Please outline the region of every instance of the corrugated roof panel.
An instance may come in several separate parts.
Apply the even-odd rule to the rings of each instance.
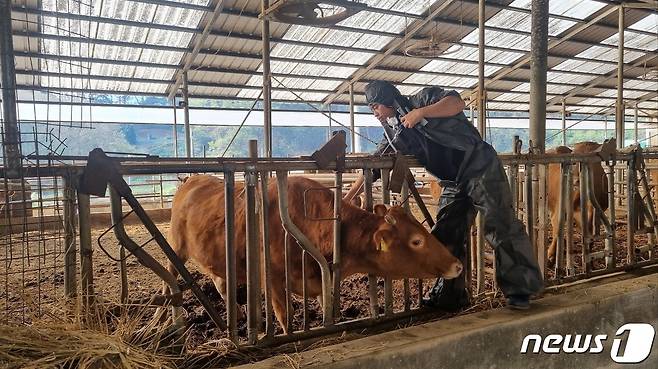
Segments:
[[[572,90],[575,86],[549,84],[548,84],[547,85],[547,93],[552,94],[560,94],[558,95],[564,94]],[[527,92],[529,92],[529,85],[528,83],[528,88]]]
[[[643,18],[639,21],[633,24],[627,28],[638,30],[658,33],[658,14],[652,13],[647,16]]]
[[[577,103],[580,105],[594,106],[601,107],[610,107],[614,106],[614,102],[610,103],[612,102],[608,99],[594,98],[587,98]]]
[[[486,21],[486,25],[526,31],[530,33],[531,25],[531,17],[529,14],[518,12],[511,10],[503,9],[492,17]],[[549,18],[549,22],[548,31],[550,36],[557,36],[577,23],[576,22],[553,18]]]
[[[256,99],[260,96],[260,91],[253,89],[241,89],[237,95],[237,97],[242,98],[252,99]]]
[[[618,55],[618,50],[599,46],[592,46],[587,49],[581,52],[576,55],[578,57],[599,60],[612,61],[616,62]],[[634,51],[624,50],[624,62],[629,62],[638,58],[644,55],[643,53]]]
[[[326,98],[329,95],[324,93],[306,92],[301,92],[303,93],[299,93],[300,97],[305,101],[321,101]],[[295,96],[294,100],[298,100]]]
[[[304,46],[284,44],[277,44],[271,51],[271,57],[292,58],[303,59],[313,48],[309,46]]]
[[[180,62],[183,55],[184,54],[180,52],[168,51],[164,51],[149,49],[144,49],[139,59],[141,62],[157,63],[173,65],[179,65]]]
[[[547,81],[550,82],[561,83],[580,84],[584,84],[596,78],[595,76],[581,75],[577,75],[558,72],[548,71],[547,74]]]
[[[452,61],[437,60],[433,60],[424,66],[420,69],[421,71],[440,72],[444,72],[468,75],[478,75],[478,66],[475,64],[471,64],[461,63],[458,61],[450,62]],[[489,65],[485,65],[485,76],[488,76],[492,74],[501,69],[501,67],[493,66]]]
[[[101,23],[98,26],[97,38],[104,40],[117,41],[122,41],[134,43],[144,43],[147,35],[144,28],[121,25]]]
[[[147,78],[161,80],[168,80],[172,79],[175,71],[174,69],[165,68],[143,67],[136,67],[134,73],[134,78]]]
[[[120,46],[96,44],[93,50],[93,57],[96,58],[112,60],[135,61],[139,60],[140,49]]]
[[[337,81],[319,80],[315,80],[309,87],[310,89],[323,90],[329,90],[331,91],[336,89],[342,82],[343,81]]]
[[[485,41],[486,45],[501,47],[510,47],[517,50],[523,50],[530,51],[530,36],[521,35],[485,29]],[[463,38],[462,41],[473,44],[477,44],[479,40],[478,29],[476,28]]]
[[[182,47],[187,47],[193,35],[192,33],[172,31],[169,30],[151,29],[148,32],[147,43],[157,45],[167,46]]]
[[[520,103],[496,102],[488,102],[487,105],[487,109],[494,110],[527,110],[529,105]]]
[[[136,83],[132,82],[130,88],[130,92],[157,93],[164,93],[168,86],[167,84],[153,83]]]
[[[367,49],[380,50],[390,43],[394,38],[390,37],[376,35],[364,34],[354,43],[353,47],[358,48],[363,48]]]
[[[592,62],[569,59],[551,68],[553,69],[567,71],[588,72],[601,74],[605,74],[611,71],[617,69],[615,65],[596,62]]]
[[[624,47],[628,47],[632,48],[641,49],[649,51],[655,51],[658,47],[658,34],[654,35],[648,35],[626,30],[624,32]],[[619,43],[619,33],[617,33],[600,42],[602,43],[617,46]]]
[[[527,94],[511,93],[503,93],[493,98],[492,100],[512,101],[525,102],[529,102],[529,95]]]
[[[647,94],[647,92],[643,91],[634,91],[624,90],[624,98],[629,99],[634,99],[639,98]],[[603,97],[616,98],[617,96],[617,91],[615,90],[607,90],[603,92],[596,95],[596,96]]]
[[[363,65],[375,55],[374,53],[370,53],[351,51],[346,51],[338,58],[334,61],[338,62]]]
[[[654,80],[647,80],[643,81],[639,80],[632,80],[628,81],[624,81],[624,88],[640,89],[650,91],[648,92],[653,92],[658,91],[658,81]]]
[[[132,66],[120,65],[116,65],[96,63],[92,63],[90,75],[100,75],[114,77],[131,77],[135,71],[136,67]]]
[[[553,1],[549,2],[549,14],[562,15],[580,19],[586,19],[592,14],[604,7],[606,4],[591,0],[580,0],[578,1]],[[509,6],[527,9],[531,9],[531,0],[515,0]]]

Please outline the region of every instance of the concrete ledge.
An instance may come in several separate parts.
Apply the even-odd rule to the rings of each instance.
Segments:
[[[414,369],[429,368],[503,368],[507,369],[550,368],[612,368],[625,367],[658,369],[658,337],[654,338],[653,348],[648,358],[640,364],[617,364],[611,358],[611,348],[617,329],[627,323],[649,323],[658,331],[658,274],[651,274],[646,276],[608,283],[547,297],[534,301],[531,310],[522,312],[499,309],[420,325],[294,355],[295,363],[304,368]],[[544,337],[550,334],[606,334],[603,353],[561,354],[530,353],[521,354],[520,350],[524,337],[529,334],[538,334]],[[291,368],[291,357],[278,356],[243,368]],[[616,338],[628,338],[628,334]]]

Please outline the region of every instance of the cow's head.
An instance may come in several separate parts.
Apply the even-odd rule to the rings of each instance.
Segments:
[[[386,272],[386,276],[396,279],[403,278],[434,278],[438,276],[442,276],[447,279],[455,278],[463,271],[462,263],[451,254],[449,250],[430,233],[414,218],[406,213],[401,207],[395,206],[387,209],[385,205],[377,204],[374,209],[376,214],[384,218],[373,235],[379,267]]]

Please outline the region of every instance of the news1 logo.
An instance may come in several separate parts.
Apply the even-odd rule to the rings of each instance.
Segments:
[[[550,334],[545,337],[535,334],[530,334],[524,338],[520,352],[526,354],[531,347],[531,353],[538,353],[542,352],[550,354],[601,354],[604,350],[604,342],[608,339],[608,335],[594,335],[590,334],[584,335],[579,334],[573,335]],[[621,337],[628,331],[627,339],[614,338],[610,354],[612,360],[617,363],[630,364],[642,362],[650,355],[655,335],[655,331],[652,325],[644,323],[628,323],[620,327],[616,332],[615,337]],[[622,354],[622,347],[625,347]]]

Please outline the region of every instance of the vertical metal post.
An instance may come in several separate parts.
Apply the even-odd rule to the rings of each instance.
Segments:
[[[563,99],[562,102],[562,144],[563,146],[567,146],[566,123],[566,99]]]
[[[16,94],[16,79],[13,42],[12,34],[11,15],[12,0],[0,0],[0,59],[2,96],[3,124],[3,134],[2,141],[4,152],[4,163],[7,178],[20,178],[22,162],[21,160],[20,133],[18,124]]]
[[[509,179],[510,183],[510,188],[512,197],[512,201],[513,209],[515,216],[518,216],[519,194],[518,180],[519,166],[518,164],[512,164],[509,171],[510,173]],[[513,144],[512,149],[514,154],[520,154],[520,139],[518,135],[513,136]]]
[[[546,226],[549,222],[549,218],[547,214],[547,164],[540,164],[537,169],[538,175],[538,192],[537,196],[538,202],[538,224],[536,245],[538,262],[542,275],[546,275],[545,271],[546,261],[546,245],[547,237]]]
[[[610,249],[611,255],[610,256],[611,260],[607,267],[610,268],[615,268],[617,259],[616,252],[616,221],[615,196],[614,187],[615,183],[614,172],[615,160],[608,160],[607,163],[605,172],[608,186],[607,185],[608,193],[608,215],[611,225],[613,233],[611,238],[609,242],[611,250]]]
[[[270,25],[267,17],[262,17],[262,46],[263,82],[263,102],[264,124],[265,157],[272,157],[272,132],[271,93],[272,89],[271,84],[270,53]],[[262,0],[261,7],[262,5],[261,14],[265,14],[269,6],[269,0]]]
[[[477,98],[478,102],[477,106],[478,110],[478,115],[477,119],[478,125],[478,130],[482,138],[486,140],[485,97],[486,94],[485,89],[485,24],[486,17],[485,10],[485,0],[479,0],[478,17],[478,22],[479,26],[478,31],[479,48],[478,57],[478,94]]]
[[[617,148],[623,148],[625,145],[624,138],[625,140],[624,121],[625,110],[623,98],[624,66],[624,8],[622,3],[618,7],[619,18],[618,21],[618,33],[619,37],[618,44],[618,57],[617,80],[616,120],[615,124]]]
[[[94,294],[92,253],[93,251],[91,237],[90,210],[90,202],[89,195],[77,192],[78,202],[80,250],[80,257],[81,267],[80,272],[81,288],[83,308],[88,311],[88,309],[92,303]]]
[[[635,103],[634,110],[634,143],[637,144],[638,142],[638,108],[637,103]]]
[[[351,152],[356,153],[356,144],[355,121],[355,113],[354,92],[354,88],[353,84],[349,84],[349,112],[350,118],[351,140]]]
[[[370,309],[371,317],[376,318],[379,316],[378,298],[378,293],[377,276],[369,273],[368,278],[368,289],[370,301]],[[365,210],[369,212],[373,212],[373,199],[372,190],[373,178],[373,174],[371,169],[364,169],[365,182],[364,186],[365,194]]]
[[[342,201],[342,192],[343,180],[341,171],[337,170],[335,174],[335,179],[334,184],[335,188],[334,195],[334,213],[333,230],[334,234],[333,243],[333,293],[334,315],[338,316],[340,309],[340,292],[341,270],[341,223]],[[335,320],[333,316],[331,321]]]
[[[389,278],[384,278],[384,295],[385,315],[393,315],[393,281]],[[382,189],[382,196],[383,204],[390,205],[389,176],[389,169],[381,169]]]
[[[566,200],[568,196],[567,194],[571,189],[568,181],[570,177],[571,165],[568,163],[563,163],[560,165],[561,171],[560,194],[558,206],[558,216],[557,229],[554,229],[553,232],[556,238],[555,263],[556,279],[559,279],[559,275],[562,264],[562,257],[564,250],[564,234],[565,212],[568,212],[570,205],[567,205]]]
[[[173,125],[173,143],[174,157],[179,158],[178,143],[177,121],[177,106],[176,97],[174,97],[173,104],[173,113],[174,118]]]
[[[400,197],[404,202],[402,205],[407,214],[411,215],[412,213],[410,208],[409,201],[404,201],[409,196],[409,190],[407,181],[403,181],[402,188],[401,187]],[[403,282],[404,304],[404,312],[409,311],[411,307],[410,294],[410,290],[409,279],[404,279]],[[418,278],[418,299],[420,304],[423,296],[422,289],[422,280]]]
[[[265,283],[265,297],[266,329],[266,333],[268,337],[273,337],[275,331],[273,321],[273,316],[271,286],[271,257],[270,244],[269,221],[268,211],[269,207],[268,184],[269,172],[260,172],[261,206],[260,205],[261,220],[261,231],[263,242],[264,271],[265,275],[264,281]]]
[[[635,247],[634,240],[637,216],[636,201],[637,184],[636,177],[636,163],[637,157],[634,152],[629,159],[626,173],[627,189],[626,187],[627,203],[627,263],[631,264],[635,263]]]
[[[188,79],[188,75],[187,71],[183,71],[183,86],[182,93],[183,91],[184,113],[184,124],[185,140],[186,158],[191,158],[193,154],[192,153],[192,144],[190,124],[189,113],[189,100]]]
[[[77,284],[76,248],[76,244],[75,199],[75,191],[72,185],[72,181],[70,175],[64,175],[63,180],[64,189],[63,192],[64,218],[65,244],[65,256],[64,283],[65,297],[72,297],[76,295],[77,289],[76,282]]]
[[[258,339],[259,325],[261,309],[260,268],[260,249],[258,233],[258,222],[255,211],[256,209],[256,197],[257,175],[255,171],[245,172],[245,202],[246,232],[247,236],[246,241],[247,277],[247,308],[248,312],[247,321],[247,333],[249,344],[255,344]],[[257,140],[249,140],[249,155],[252,159],[258,156]]]
[[[587,196],[586,196],[589,184],[589,165],[585,162],[581,162],[579,175],[580,209],[582,244],[582,257],[583,267],[585,271],[585,274],[590,274],[592,264],[590,257],[590,238],[589,234],[590,230],[588,224]]]
[[[607,121],[608,116],[606,115],[604,115],[604,138],[607,139],[608,137],[608,119]]]
[[[532,1],[531,12],[531,59],[530,64],[531,68],[529,112],[530,114],[530,139],[532,142],[536,153],[544,153],[545,149],[546,125],[546,97],[548,41],[549,0],[537,0]]]
[[[566,181],[567,187],[565,195],[566,215],[566,253],[567,257],[566,262],[566,267],[567,277],[575,274],[574,258],[573,235],[573,185],[572,175],[574,166],[570,165],[566,174]]]
[[[535,220],[534,216],[533,195],[533,169],[532,164],[526,161],[524,171],[525,176],[524,181],[525,181],[524,198],[524,206],[526,222],[526,230],[529,236],[531,244],[535,245],[534,244],[535,238],[534,226]]]
[[[237,335],[238,331],[237,320],[237,287],[236,264],[235,239],[235,205],[234,201],[235,179],[235,174],[231,171],[224,172],[225,228],[226,281],[226,293],[227,299],[226,303],[228,335],[231,341],[237,342]]]

